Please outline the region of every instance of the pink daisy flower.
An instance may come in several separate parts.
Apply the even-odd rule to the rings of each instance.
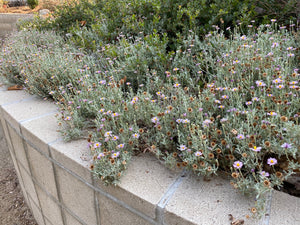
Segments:
[[[277,165],[277,159],[273,158],[269,158],[267,161],[267,164],[271,166],[275,165],[276,163]]]
[[[240,161],[235,161],[233,165],[234,168],[240,169],[243,165],[244,164]]]

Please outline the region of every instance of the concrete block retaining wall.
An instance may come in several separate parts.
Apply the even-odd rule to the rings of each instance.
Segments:
[[[91,160],[86,141],[82,140],[65,143],[60,137],[55,117],[56,107],[52,102],[46,102],[23,91],[7,91],[3,85],[0,89],[0,130],[4,130],[0,134],[5,136],[7,146],[0,146],[0,150],[4,148],[9,149],[26,201],[39,225],[97,225],[149,225],[153,224],[158,225],[219,225],[230,224],[228,214],[232,214],[237,219],[244,219],[246,225],[293,225],[300,224],[300,199],[277,191],[273,192],[266,203],[268,214],[260,220],[246,219],[247,214],[251,215],[249,209],[254,205],[253,201],[241,195],[229,185],[229,181],[220,177],[215,178],[210,181],[205,181],[200,177],[195,177],[183,171],[171,171],[167,169],[153,157],[148,154],[134,157],[125,175],[118,186],[104,186],[101,181],[93,177],[89,167]]]

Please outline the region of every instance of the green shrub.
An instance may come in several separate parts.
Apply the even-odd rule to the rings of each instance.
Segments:
[[[261,1],[257,0],[256,2],[255,0],[256,10],[256,14],[257,18],[256,20],[260,23],[268,23],[269,20],[272,19],[276,18],[279,25],[286,25],[290,23],[290,21],[296,22],[296,21],[300,19],[300,2],[297,0],[275,0]]]
[[[78,2],[66,3],[58,8],[53,14],[54,18],[51,22],[51,26],[44,24],[45,29],[51,28],[64,33],[70,33],[76,36],[80,30],[84,27],[98,35],[97,39],[101,42],[108,43],[115,40],[120,33],[135,37],[139,36],[139,32],[143,32],[146,36],[155,32],[162,34],[166,33],[169,39],[168,50],[175,50],[181,39],[187,36],[189,30],[193,30],[197,35],[202,35],[210,29],[212,25],[222,24],[228,26],[237,24],[237,20],[249,22],[254,13],[253,8],[248,0],[242,1],[232,0],[231,4],[218,0],[211,1],[205,0],[190,1],[168,0],[161,1],[153,0],[134,1],[130,0],[123,1],[109,0],[104,0],[93,2],[84,0]],[[36,28],[41,26],[36,20]]]
[[[33,9],[38,6],[39,2],[38,0],[27,0],[27,3],[30,8]]]
[[[53,24],[53,20],[51,17],[47,17],[45,18],[41,17],[37,14],[36,14],[32,17],[31,17],[20,20],[17,21],[16,25],[19,31],[20,30],[32,30],[45,31],[52,30],[53,27],[52,22]]]
[[[225,1],[221,0],[165,0],[161,1],[155,0],[146,0],[138,1],[128,0],[124,1],[110,0],[101,0],[93,2],[85,0],[76,2],[66,3],[58,7],[53,14],[54,19],[48,19],[45,21],[35,20],[32,25],[26,24],[26,27],[37,27],[39,30],[44,29],[53,29],[73,37],[73,41],[83,47],[93,50],[104,44],[114,42],[120,34],[125,34],[134,38],[139,36],[141,32],[148,36],[154,33],[162,35],[167,33],[168,41],[168,51],[175,51],[182,41],[192,31],[201,38],[214,26],[225,28],[241,24],[244,33],[247,27],[253,20],[252,26],[256,26],[262,23],[267,23],[270,19],[277,18],[279,24],[286,23],[290,20],[296,21],[299,17],[298,4],[297,0],[290,0],[285,4],[286,1],[276,1],[270,0],[266,1],[236,0]]]
[[[90,1],[86,0],[82,0],[77,2],[78,1],[67,2],[57,7],[57,9],[53,14],[53,15],[55,19],[53,23],[53,28],[61,32],[68,33],[70,29],[74,26],[80,25],[83,26],[83,25],[89,27],[93,24],[96,17],[100,11],[97,5],[96,5]]]

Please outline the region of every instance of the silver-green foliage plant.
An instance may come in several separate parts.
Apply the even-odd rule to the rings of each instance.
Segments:
[[[41,52],[50,52],[54,48],[61,48],[63,44],[63,39],[52,32],[38,32],[34,30],[32,31],[23,31],[13,34],[9,39],[5,40],[4,44],[1,50],[2,61],[0,70],[2,75],[6,77],[9,82],[21,84],[25,83],[28,77],[24,73],[25,68],[31,67],[31,62],[37,59]]]
[[[133,154],[143,151],[151,152],[161,159],[170,167],[183,167],[199,175],[207,176],[222,171],[232,176],[232,185],[244,193],[255,195],[258,209],[262,212],[265,194],[275,187],[280,187],[285,180],[299,168],[299,72],[297,66],[297,44],[292,33],[282,27],[278,30],[268,25],[260,27],[256,30],[250,26],[250,33],[246,36],[235,30],[229,39],[216,26],[216,31],[208,34],[204,41],[199,41],[196,35],[191,34],[177,52],[169,55],[167,70],[163,72],[153,69],[139,75],[137,83],[127,82],[125,74],[131,76],[126,65],[135,65],[138,71],[141,57],[138,52],[133,54],[136,45],[140,48],[144,47],[145,39],[131,44],[125,39],[119,42],[128,46],[117,53],[115,58],[107,58],[110,67],[87,80],[86,90],[82,90],[78,101],[72,103],[70,110],[64,112],[64,120],[70,124],[74,123],[72,113],[76,112],[75,108],[92,108],[97,114],[95,120],[96,132],[91,133],[88,140],[90,148],[94,156],[94,173],[106,183],[115,183],[126,169],[129,160]],[[106,46],[101,54],[108,55],[116,50],[119,46]],[[133,77],[136,71],[132,71]],[[86,100],[82,100],[84,95]]]
[[[79,50],[65,43],[62,37],[52,32],[41,32],[34,30],[29,31],[21,31],[13,35],[8,39],[5,42],[1,52],[2,59],[0,63],[0,73],[11,83],[15,83],[23,86],[29,93],[36,94],[46,99],[51,98],[58,102],[64,100],[63,95],[71,96],[76,94],[84,84],[80,82],[82,76],[88,77],[90,72],[88,64],[94,65],[92,57],[84,54]],[[72,135],[68,138],[77,138],[82,134],[81,128],[89,126],[89,122],[81,119],[76,124],[76,128],[72,129]],[[84,115],[78,114],[82,118],[91,116],[91,113],[85,113]]]
[[[300,168],[299,159],[299,142],[300,138],[299,115],[299,71],[297,67],[299,52],[294,34],[283,27],[277,30],[273,20],[272,25],[262,26],[257,29],[249,26],[249,34],[244,35],[236,29],[229,38],[217,27],[201,41],[192,31],[175,52],[163,51],[166,41],[158,38],[155,34],[135,39],[121,35],[118,42],[104,45],[101,49],[89,56],[79,54],[69,46],[64,48],[65,54],[56,49],[53,58],[60,63],[37,63],[41,53],[31,56],[32,64],[28,64],[25,69],[31,72],[26,76],[14,77],[23,81],[32,80],[24,85],[30,90],[39,93],[41,81],[32,81],[48,75],[39,69],[39,65],[46,71],[51,71],[51,76],[59,78],[44,90],[57,101],[60,111],[57,115],[62,133],[68,138],[83,136],[87,138],[94,159],[93,172],[107,184],[116,184],[125,170],[133,155],[147,151],[165,161],[166,166],[184,168],[198,175],[208,176],[223,171],[232,177],[231,185],[246,194],[254,195],[257,201],[257,209],[262,212],[265,194],[275,187],[280,187],[283,181]],[[6,65],[13,60],[19,66],[20,60],[12,54],[15,50],[12,45],[10,51],[4,50],[2,65],[7,77],[11,77]],[[49,60],[52,51],[45,51],[43,58]],[[26,56],[20,55],[21,61]],[[28,78],[33,74],[34,78]]]

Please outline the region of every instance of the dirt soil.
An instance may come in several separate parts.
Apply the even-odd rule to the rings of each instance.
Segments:
[[[37,225],[37,224],[30,211],[30,210],[25,202],[17,176],[10,156],[9,152],[7,148],[1,147],[6,145],[4,143],[4,138],[0,137],[0,225]]]
[[[0,13],[15,13],[30,14],[36,12],[38,12],[41,8],[42,7],[38,6],[34,9],[33,10],[31,9],[27,6],[21,6],[17,7],[8,7],[6,8],[0,7]]]

